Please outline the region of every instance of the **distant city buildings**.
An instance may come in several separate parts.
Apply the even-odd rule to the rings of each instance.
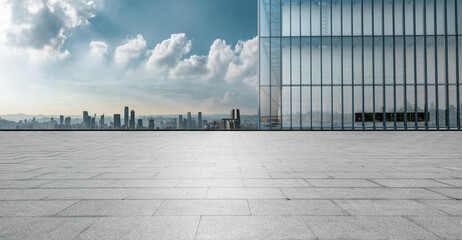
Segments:
[[[222,120],[222,124],[223,130],[240,130],[240,113],[239,109],[235,109],[231,110],[230,118],[223,118]]]
[[[130,113],[130,129],[135,129],[135,112],[133,109]]]
[[[115,129],[119,129],[121,128],[120,115],[121,114],[114,114],[114,121],[113,128]]]

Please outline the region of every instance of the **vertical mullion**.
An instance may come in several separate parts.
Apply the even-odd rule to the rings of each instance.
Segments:
[[[313,85],[313,80],[312,75],[313,77],[312,70],[313,70],[312,65],[312,39],[313,41],[312,32],[312,26],[313,28],[312,19],[312,0],[310,0],[310,128],[313,129],[313,100],[313,89],[312,91]]]
[[[258,55],[259,58],[258,69],[259,86],[258,91],[258,113],[257,111],[258,117],[258,126],[257,124],[258,130],[261,130],[261,60],[260,62],[261,56],[261,17],[260,19],[261,12],[260,14],[261,8],[261,1],[263,0],[259,0],[258,5],[258,36],[259,34],[258,43],[258,50],[259,48]]]
[[[270,99],[269,110],[269,119],[270,131],[272,128],[272,83],[272,73],[271,75],[272,70],[271,66],[272,56],[272,13],[272,1],[270,0],[269,3],[270,7],[269,5],[269,37],[269,69],[270,73],[269,74],[269,95]]]
[[[456,90],[457,94],[457,126],[459,130],[461,129],[461,125],[460,116],[461,115],[460,108],[460,81],[459,77],[460,79],[459,73],[460,75],[459,62],[459,35],[458,16],[458,0],[456,0],[455,3],[455,17],[456,25],[455,23],[456,33],[456,75],[457,73],[456,80],[457,86]]]
[[[423,1],[424,7],[423,14],[424,34],[424,77],[425,82],[424,86],[425,90],[425,127],[428,131],[429,127],[429,123],[428,125],[429,120],[428,105],[428,72],[427,65],[428,67],[427,50],[427,21],[426,17],[427,13],[427,5],[426,0]]]
[[[294,0],[290,0],[289,11],[289,18],[290,40],[289,46],[290,52],[289,56],[290,58],[290,92],[289,90],[290,96],[290,116],[290,130],[294,129],[293,128],[292,121],[293,123],[293,113],[292,109],[293,101],[292,90],[293,86],[292,77],[293,68],[292,57],[292,1]],[[281,46],[281,52],[282,50],[282,44]],[[282,12],[282,8],[281,6],[281,10]],[[281,20],[282,22],[282,18],[281,16]],[[282,58],[282,53],[281,56]],[[283,105],[282,103],[281,106]]]
[[[280,65],[279,72],[279,92],[280,90],[279,99],[280,97],[279,104],[279,113],[281,117],[279,120],[279,114],[278,116],[278,120],[281,121],[280,125],[280,129],[282,129],[283,124],[282,123],[283,118],[282,113],[283,115],[282,108],[283,103],[282,94],[282,48],[282,2],[283,1],[279,0],[279,22],[280,20],[279,27],[279,43],[280,41],[279,49],[280,55],[279,64]]]
[[[302,27],[301,18],[302,10],[301,12],[302,5],[301,0],[299,0],[299,44],[299,61],[300,87],[300,91],[299,95],[300,97],[300,110],[299,108],[300,114],[299,125],[299,129],[302,129],[303,123],[302,124],[303,108],[303,103],[302,98],[303,100],[302,91],[302,81],[303,83],[302,76],[302,34],[302,30],[301,25]]]
[[[330,1],[330,43],[330,48],[331,56],[330,60],[331,78],[331,128],[334,129],[334,116],[333,91],[333,30],[332,15],[333,1]]]
[[[343,46],[343,37],[344,39],[343,32],[343,0],[340,0],[341,8],[340,18],[341,20],[341,37],[340,35],[341,41],[341,114],[342,118],[341,123],[341,127],[343,131],[344,129],[344,79],[343,75],[344,73],[344,69],[343,65],[344,63]]]
[[[365,94],[365,88],[364,83],[365,85],[364,72],[365,72],[364,67],[364,38],[364,0],[361,0],[361,61],[362,81],[362,128],[365,129],[365,102],[364,104],[365,97],[364,92]]]
[[[444,23],[445,25],[445,72],[446,84],[445,88],[446,92],[446,110],[445,108],[446,114],[446,125],[447,129],[450,129],[450,117],[449,98],[449,70],[448,65],[449,61],[448,56],[448,24],[447,17],[448,19],[447,10],[447,0],[444,0],[444,12],[445,19]]]
[[[353,0],[351,0],[350,8],[351,12],[351,53],[352,63],[351,67],[352,79],[351,78],[352,84],[352,129],[355,129],[355,121],[354,102],[354,90],[355,86],[354,75],[354,38],[353,19],[354,21],[353,14]]]
[[[403,96],[404,112],[404,129],[407,129],[407,53],[406,49],[407,37],[406,33],[405,8],[405,4],[406,0],[403,0],[402,9],[402,18],[403,46],[403,81],[404,85],[403,92],[404,98]]]
[[[414,69],[414,104],[415,111],[414,114],[415,114],[414,118],[415,124],[415,128],[417,129],[419,128],[418,123],[418,99],[417,92],[418,94],[417,87],[417,39],[416,34],[417,36],[416,21],[416,0],[413,0],[413,28],[414,38],[413,36],[414,42]]]
[[[438,92],[439,84],[439,80],[438,73],[439,75],[438,66],[438,40],[437,35],[438,37],[437,30],[437,5],[436,0],[434,0],[434,40],[435,46],[434,44],[435,64],[435,92],[436,112],[436,128],[439,129],[439,99]]]
[[[323,0],[320,0],[320,83],[321,99],[320,97],[321,105],[321,117],[320,123],[321,131],[323,128],[323,84],[323,42],[322,23],[323,13],[323,9],[322,4],[323,6]]]
[[[387,122],[386,117],[386,73],[385,75],[386,70],[385,65],[386,65],[385,48],[385,15],[384,17],[385,9],[384,11],[385,5],[385,0],[382,0],[382,60],[383,64],[382,64],[383,92],[383,125],[384,129],[387,129],[386,122]]]
[[[373,113],[373,128],[375,131],[376,127],[376,118],[375,114],[376,112],[375,104],[376,106],[375,99],[375,14],[374,1],[376,0],[371,0],[372,4],[371,6],[372,14],[372,60],[372,89]]]
[[[392,3],[392,29],[393,49],[393,92],[394,104],[393,102],[394,110],[394,128],[396,131],[397,127],[397,121],[396,102],[396,40],[395,17],[395,0],[393,0]]]

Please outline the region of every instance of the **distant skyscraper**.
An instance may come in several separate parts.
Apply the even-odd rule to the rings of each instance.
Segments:
[[[135,112],[133,109],[130,113],[131,117],[130,115],[130,129],[135,129]]]
[[[62,128],[64,125],[64,116],[62,115],[60,115],[60,127]]]
[[[239,130],[240,128],[240,113],[239,109],[234,109],[232,110],[231,111],[230,118],[226,118],[222,119],[222,128],[225,130]]]
[[[180,114],[177,122],[177,129],[182,129],[183,127],[183,116],[181,115]]]
[[[137,124],[137,129],[142,129],[143,127],[143,120],[142,119],[138,119]]]
[[[236,124],[235,129],[240,129],[240,110],[238,109],[233,109],[231,112],[231,118],[236,120]]]
[[[203,128],[202,121],[202,112],[198,112],[198,128],[201,129]]]
[[[149,130],[154,130],[155,128],[155,123],[154,119],[150,119],[149,122],[149,127],[148,125]]]
[[[89,116],[87,111],[83,111],[83,126],[84,128],[88,128],[89,126],[89,122],[88,120]]]
[[[114,129],[120,129],[121,127],[121,115],[119,114],[114,114]]]
[[[188,112],[187,115],[187,121],[186,128],[191,129],[189,128],[193,128],[192,123],[192,119],[191,112]]]
[[[129,109],[127,105],[124,110],[124,126],[127,130],[129,126]]]
[[[91,129],[95,129],[96,127],[96,121],[95,117],[91,117],[90,127]]]
[[[67,129],[71,129],[71,117],[67,117],[66,119],[65,117],[65,128]]]
[[[100,129],[104,129],[105,122],[104,115],[101,115],[99,125]]]

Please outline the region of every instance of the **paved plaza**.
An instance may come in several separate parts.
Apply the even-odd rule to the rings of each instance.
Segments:
[[[462,239],[462,133],[458,132],[0,132],[0,239],[253,239]]]

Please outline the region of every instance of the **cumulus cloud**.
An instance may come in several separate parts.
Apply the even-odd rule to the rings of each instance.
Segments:
[[[108,46],[109,45],[104,42],[100,41],[92,41],[90,44],[90,55],[94,57],[99,58],[103,57],[107,52]]]
[[[256,37],[252,39],[247,41],[241,41],[236,45],[235,50],[236,56],[233,61],[229,64],[226,74],[225,79],[228,82],[242,81],[248,85],[258,89],[258,50],[259,52],[258,43],[258,38]]]
[[[149,57],[146,63],[146,68],[149,69],[160,71],[167,69],[174,68],[179,62],[184,55],[190,52],[192,43],[190,40],[188,40],[185,33],[178,34],[172,34],[170,38],[163,41],[159,44],[156,45],[156,47],[148,52]]]
[[[141,54],[145,51],[146,47],[146,42],[141,34],[138,34],[136,38],[131,39],[127,40],[125,44],[121,45],[116,48],[115,53],[114,60],[116,64],[124,66],[125,65],[132,59],[140,57]]]
[[[203,109],[208,109],[208,111],[215,112],[223,112],[223,109],[230,109],[239,106],[239,104],[238,104],[241,100],[240,96],[236,95],[235,93],[230,91],[226,91],[223,97],[219,97],[213,96],[204,100],[202,106]]]
[[[22,53],[27,53],[47,59],[63,59],[69,55],[69,52],[62,48],[70,30],[89,23],[89,19],[95,16],[95,5],[93,1],[83,0],[0,0],[0,12],[3,17],[0,21],[2,26],[0,29],[0,40],[4,48],[8,48],[11,52]]]
[[[183,60],[170,70],[170,78],[183,78],[194,77],[204,80],[217,79],[223,79],[227,82],[232,83],[232,82],[241,81],[250,86],[256,88],[258,87],[258,38],[256,37],[247,41],[241,41],[236,45],[234,49],[223,40],[219,39],[215,40],[210,49],[208,55],[202,56],[193,55],[189,58]]]

